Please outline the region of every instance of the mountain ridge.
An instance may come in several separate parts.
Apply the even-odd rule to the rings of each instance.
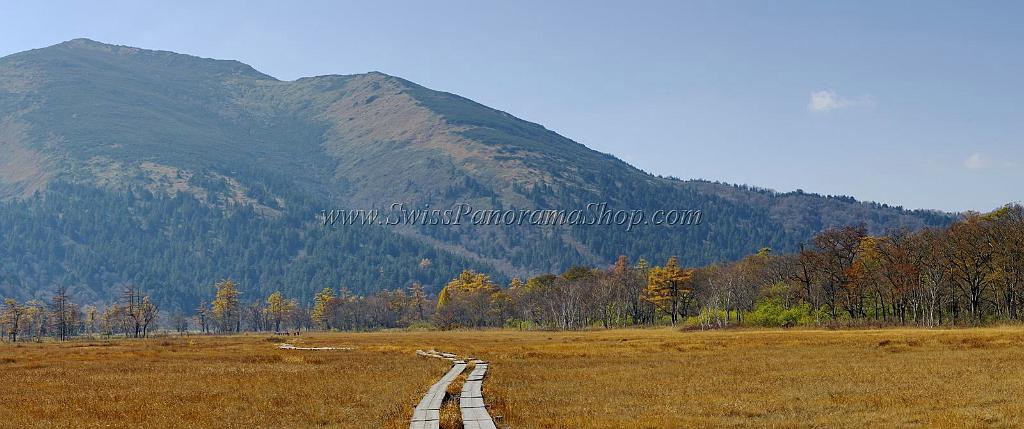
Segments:
[[[272,267],[207,267],[181,278],[199,284],[198,272],[230,276],[246,270],[253,282],[292,281],[311,289],[324,286],[318,276],[339,284],[353,277],[326,262],[350,264],[346,256],[318,254],[316,249],[297,250],[305,240],[339,240],[354,246],[365,231],[348,230],[330,239],[331,229],[313,228],[316,209],[386,207],[393,202],[444,207],[463,202],[482,209],[572,209],[603,201],[620,210],[701,209],[708,220],[704,225],[674,229],[643,226],[629,232],[611,227],[451,227],[408,226],[385,231],[375,242],[402,241],[407,248],[364,249],[353,252],[384,267],[397,256],[411,262],[417,255],[445,253],[451,266],[427,276],[434,284],[461,263],[508,277],[561,269],[573,264],[609,265],[618,254],[660,260],[677,254],[685,264],[699,264],[734,259],[765,246],[788,252],[824,228],[862,222],[875,232],[896,227],[915,229],[948,224],[954,215],[929,211],[908,211],[883,205],[797,193],[782,194],[744,186],[653,176],[611,155],[592,150],[545,127],[461,97],[378,72],[278,80],[242,63],[75,39],[61,44],[0,58],[0,147],[13,155],[0,160],[0,196],[30,201],[56,182],[61,193],[91,188],[120,195],[128,208],[146,212],[150,198],[167,199],[165,210],[195,210],[190,200],[231,213],[249,210],[280,224],[295,240],[274,254],[287,260],[262,262]],[[66,260],[43,262],[47,255],[38,254],[36,271],[16,275],[21,285],[31,275],[56,281],[95,282],[88,266],[70,269]],[[52,246],[73,259],[81,242],[72,231],[52,230]],[[204,236],[149,237],[165,246],[202,246]],[[231,229],[209,219],[195,219],[209,235]],[[390,281],[402,283],[418,279],[413,274],[400,281],[399,269],[381,268]],[[294,274],[290,263],[300,257],[318,260]],[[262,231],[248,231],[253,244],[267,237]],[[109,278],[132,278],[126,268]],[[160,249],[140,241],[146,252],[159,253]],[[357,289],[396,288],[399,283]],[[261,249],[238,249],[237,253],[261,253]],[[359,269],[359,282],[373,270]],[[12,248],[27,237],[11,237]],[[160,219],[138,220],[160,226]],[[228,260],[236,250],[223,249]]]
[[[343,80],[372,79],[373,81],[388,80],[400,82],[407,89],[426,89],[426,88],[405,79],[378,71],[350,74],[332,74],[304,77],[289,81],[284,81],[258,71],[251,66],[235,60],[215,59],[163,50],[150,50],[124,45],[107,44],[87,38],[76,38],[47,47],[34,49],[9,55],[0,59],[14,58],[34,52],[66,47],[108,51],[122,51],[132,53],[148,53],[186,58],[198,61],[229,64],[245,69],[259,80],[268,80],[279,83],[306,83],[321,80]],[[676,180],[686,183],[701,183],[707,186],[754,188],[748,185],[724,183],[707,179],[676,179],[645,171],[617,158],[614,154],[594,151],[579,143],[563,137],[540,124],[520,120],[510,113],[487,107],[472,100],[450,92],[428,90],[440,96],[456,98],[510,119],[517,120],[538,128],[542,131],[556,135],[563,140],[599,155],[607,157],[629,168],[648,176],[666,180]],[[764,188],[756,189],[768,191],[778,196],[797,194],[804,194],[801,192],[782,192]],[[862,203],[886,205],[869,201],[856,201]],[[921,209],[927,211],[948,214],[939,210]],[[819,194],[805,194],[814,196]],[[443,111],[439,116],[444,116]]]

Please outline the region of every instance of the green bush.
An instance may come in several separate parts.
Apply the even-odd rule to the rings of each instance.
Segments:
[[[753,312],[749,313],[746,320],[749,324],[758,326],[771,327],[805,326],[814,324],[815,319],[809,304],[802,301],[798,304],[787,309],[779,298],[772,297],[766,297],[758,301]]]

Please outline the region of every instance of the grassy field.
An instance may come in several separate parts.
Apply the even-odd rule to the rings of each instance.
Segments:
[[[395,332],[356,334],[310,334],[289,340],[296,345],[349,346],[355,351],[308,351],[275,349],[276,339],[268,335],[221,337],[158,338],[138,341],[76,341],[64,344],[0,344],[0,402],[3,408],[1,427],[405,427],[413,405],[448,366],[442,361],[414,356],[415,349],[430,348],[483,358],[491,363],[483,394],[492,413],[514,428],[840,427],[1024,427],[1024,327],[953,330],[755,331],[680,332],[666,329],[558,333],[501,331]],[[457,408],[448,407],[443,419],[446,426],[458,426]],[[461,379],[449,389],[457,393]]]

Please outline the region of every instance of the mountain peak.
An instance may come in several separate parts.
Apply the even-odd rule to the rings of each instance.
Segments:
[[[152,50],[129,46],[106,43],[87,38],[76,38],[47,47],[14,54],[1,59],[15,59],[36,62],[44,66],[63,66],[75,65],[106,69],[114,67],[138,73],[147,73],[153,68],[168,70],[179,69],[181,73],[200,74],[211,74],[226,77],[230,76],[243,77],[261,80],[277,80],[271,76],[265,74],[244,63],[234,60],[225,60],[202,57],[161,50]]]
[[[79,47],[100,46],[115,46],[100,42],[87,38],[75,38],[58,44],[56,45],[75,46]]]

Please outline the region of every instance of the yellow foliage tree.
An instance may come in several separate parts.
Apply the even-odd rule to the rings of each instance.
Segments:
[[[689,297],[694,270],[680,268],[676,256],[671,256],[664,267],[656,267],[650,270],[648,277],[648,285],[645,291],[645,299],[666,313],[670,315],[673,325],[677,324],[678,316],[684,313]]]
[[[275,328],[274,327],[275,332],[280,332],[280,326],[282,321],[288,313],[288,302],[284,298],[280,291],[274,291],[267,299],[267,312],[274,324]]]
[[[237,332],[240,331],[240,323],[241,317],[239,292],[235,284],[232,280],[228,279],[217,283],[216,287],[217,291],[213,305],[213,314],[215,318],[219,323],[222,331],[229,331],[233,329]]]
[[[493,305],[503,301],[500,298],[496,300],[494,295],[500,293],[500,288],[492,282],[489,276],[469,270],[464,270],[459,276],[448,283],[441,291],[438,297],[437,314],[446,319],[445,323],[458,323],[476,326],[482,326],[486,323],[488,316],[492,314]]]
[[[336,303],[336,297],[332,288],[325,288],[314,297],[314,306],[311,317],[313,322],[322,329],[327,330],[331,330],[331,323],[333,319],[333,309]]]

